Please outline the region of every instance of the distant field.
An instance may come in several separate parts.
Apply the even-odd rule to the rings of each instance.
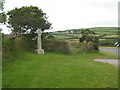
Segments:
[[[97,28],[90,28],[90,30],[99,31],[103,32],[104,31],[118,31],[118,28],[114,27],[99,27]]]
[[[54,37],[60,39],[70,38],[72,37],[61,35],[63,36],[59,35],[53,35]]]
[[[112,35],[110,34],[116,34],[112,32],[106,32],[102,31],[104,32],[100,31],[95,31],[95,33],[101,35],[106,34],[110,35],[108,34]]]
[[[87,28],[85,29],[88,29],[95,32],[96,33],[95,36],[99,37],[100,40],[113,39],[117,39],[119,37],[118,34],[118,28],[114,27],[99,27],[97,28]],[[76,41],[76,39],[78,39],[83,35],[80,34],[81,30],[86,30],[84,29],[86,28],[83,29],[72,29],[73,32],[74,30],[74,33],[69,33],[71,34],[67,33],[65,34],[64,32],[63,34],[61,33],[56,35],[52,35],[56,38],[59,39],[66,39],[71,41],[71,39]],[[70,30],[66,30],[64,31],[61,32],[70,31],[72,31]]]
[[[66,34],[72,36],[81,37],[83,35],[79,34]]]
[[[103,37],[109,37],[107,38],[112,37],[119,37],[119,35],[108,35]]]

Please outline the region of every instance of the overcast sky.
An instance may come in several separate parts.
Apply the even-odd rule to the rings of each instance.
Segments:
[[[118,25],[118,1],[120,0],[5,0],[5,9],[3,10],[8,11],[14,9],[16,7],[28,6],[32,5],[33,6],[37,6],[41,9],[49,16],[49,20],[52,24],[53,29],[51,30],[54,31],[70,29],[82,28],[95,27],[117,27]],[[4,33],[9,33],[8,30],[8,28],[7,27],[5,31],[4,29]]]

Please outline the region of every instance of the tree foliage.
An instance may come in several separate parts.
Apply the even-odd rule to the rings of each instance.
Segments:
[[[95,32],[94,31],[90,31],[88,28],[87,30],[83,30],[81,31],[82,37],[78,40],[81,42],[82,42],[86,41],[87,43],[92,42],[93,44],[94,49],[97,50],[99,49],[99,41],[98,37],[95,37]],[[88,44],[88,46],[89,46],[89,45]]]
[[[28,7],[16,8],[8,12],[7,15],[9,16],[8,21],[9,27],[12,28],[12,34],[16,34],[15,35],[19,34],[30,33],[34,34],[35,33],[37,29],[41,29],[43,32],[45,29],[49,29],[51,28],[51,24],[47,19],[49,18],[45,15],[47,14],[45,13],[40,9],[37,7],[32,6]]]
[[[4,11],[3,13],[4,5],[4,0],[0,0],[0,24],[5,24],[6,20],[6,15]]]
[[[0,0],[0,10],[3,11],[4,7],[3,8],[5,1],[4,0]]]
[[[86,42],[92,41],[92,39],[95,34],[95,32],[91,31],[88,29],[87,30],[83,30],[81,31],[82,37],[82,41],[88,41]]]
[[[0,22],[1,24],[5,24],[6,22],[6,16],[5,12],[1,12],[3,13],[0,13]]]

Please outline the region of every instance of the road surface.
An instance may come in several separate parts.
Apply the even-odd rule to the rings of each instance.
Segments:
[[[100,50],[103,50],[108,51],[114,53],[115,53],[115,54],[120,56],[120,49],[112,48],[100,48]]]

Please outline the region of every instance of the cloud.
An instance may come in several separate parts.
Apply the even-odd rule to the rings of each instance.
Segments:
[[[5,11],[11,10],[15,8],[15,7],[30,6],[30,5],[37,6],[43,10],[49,17],[49,21],[53,23],[53,31],[55,30],[59,30],[75,28],[91,27],[100,26],[117,26],[118,18],[118,1],[120,0],[6,0],[5,7]]]

